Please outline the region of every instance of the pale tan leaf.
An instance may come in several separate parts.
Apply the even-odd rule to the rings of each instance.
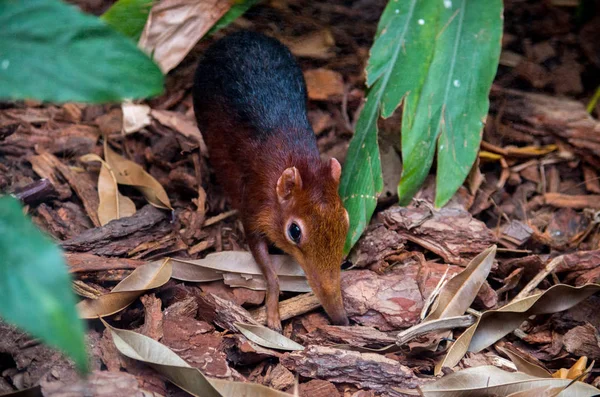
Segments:
[[[111,168],[119,184],[128,185],[135,187],[142,193],[150,204],[156,207],[164,209],[172,209],[169,199],[164,189],[157,180],[149,174],[139,165],[131,161],[124,158],[113,151],[108,145],[105,138],[104,145],[104,150],[105,160]]]
[[[165,0],[155,3],[151,10],[139,41],[138,46],[148,54],[150,54],[165,74],[177,66],[205,33],[228,11],[233,3],[229,0]]]
[[[542,378],[549,378],[553,376],[546,368],[539,364],[535,362],[533,358],[527,356],[521,352],[514,348],[510,348],[507,346],[502,346],[496,345],[495,348],[499,351],[507,355],[517,368],[518,371],[534,376]]]
[[[575,382],[569,386],[571,381],[563,379],[547,378],[540,378],[519,372],[507,372],[493,366],[480,366],[459,371],[441,378],[436,381],[418,387],[424,397],[489,397],[506,396],[521,391],[533,390],[543,388],[564,388],[568,386],[568,394],[562,393],[558,395],[562,397],[590,397],[599,394],[600,390],[588,384],[581,382]]]
[[[191,366],[166,346],[144,335],[131,331],[114,328],[103,321],[106,327],[110,330],[114,343],[120,353],[128,357],[148,364],[180,388],[195,396],[204,397],[289,397],[290,395],[258,384],[235,382],[205,377],[198,369]]]
[[[201,153],[207,154],[208,150],[201,134],[196,125],[192,122],[186,119],[181,113],[163,110],[152,110],[150,114],[155,119],[161,124],[172,129],[173,129],[188,138],[198,142]]]
[[[443,367],[453,367],[459,362],[467,351],[478,352],[494,343],[517,328],[526,319],[531,315],[548,314],[566,310],[574,306],[600,290],[600,284],[588,284],[578,287],[574,287],[563,284],[557,284],[542,293],[530,296],[510,303],[498,309],[484,312],[475,324],[468,328],[453,344],[444,358],[436,366],[435,371],[438,375]]]
[[[99,174],[98,183],[99,204],[98,209],[98,217],[101,225],[103,226],[112,220],[124,217],[132,216],[136,211],[135,205],[133,201],[119,192],[116,178],[112,170],[108,164],[98,156],[94,154],[89,154],[81,157],[80,161],[87,162],[97,161],[101,162],[101,169]]]
[[[116,313],[130,305],[136,299],[146,291],[157,288],[163,285],[170,279],[172,271],[172,265],[169,259],[165,259],[148,263],[137,268],[130,275],[115,286],[111,292],[96,299],[87,299],[80,302],[77,305],[80,317],[88,319],[107,316]]]
[[[564,389],[565,391],[566,386],[553,387],[551,386],[542,386],[538,388],[520,391],[509,394],[507,397],[555,397],[559,395]]]
[[[151,124],[151,120],[149,115],[151,110],[149,106],[144,104],[136,104],[129,102],[124,102],[121,104],[123,116],[123,132],[126,134],[134,133]]]
[[[424,321],[429,321],[444,318],[463,315],[472,303],[488,275],[496,253],[496,246],[494,245],[481,253],[474,258],[463,271],[455,276],[443,286],[434,306],[436,308],[426,317]]]
[[[334,54],[333,49],[335,45],[335,39],[332,34],[328,29],[324,29],[299,37],[290,38],[282,37],[279,38],[284,44],[288,46],[291,52],[298,57],[302,57],[320,59],[326,59],[331,58]]]
[[[236,322],[235,325],[238,330],[247,338],[251,341],[261,346],[281,350],[295,351],[304,349],[304,347],[279,333],[261,325],[247,324]]]
[[[257,290],[266,290],[266,281],[261,270],[250,252],[242,251],[225,251],[207,255],[204,259],[194,260],[173,258],[174,269],[172,277],[179,280],[193,282],[205,282],[223,279],[226,284],[233,287],[242,287]],[[291,292],[311,292],[302,269],[292,257],[287,255],[271,255],[271,260],[279,278],[280,290]]]

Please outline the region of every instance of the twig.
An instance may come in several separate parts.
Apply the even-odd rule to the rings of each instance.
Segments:
[[[420,335],[434,331],[447,330],[457,328],[465,328],[474,324],[476,320],[476,317],[472,315],[465,315],[463,316],[450,317],[424,322],[416,325],[398,334],[396,341],[396,345],[401,346]]]
[[[564,256],[561,255],[555,258],[546,265],[544,269],[533,278],[513,300],[514,301],[527,297],[539,284],[546,277],[555,270],[558,266],[564,262],[563,260]]]
[[[204,227],[209,226],[219,222],[237,213],[237,210],[231,210],[226,212],[225,212],[210,218],[206,219],[206,220],[203,225]]]
[[[320,307],[321,305],[316,296],[312,293],[305,293],[283,301],[279,303],[279,309],[281,320],[286,320],[306,313]],[[266,309],[264,306],[251,312],[252,315],[256,321],[262,324],[266,324]]]

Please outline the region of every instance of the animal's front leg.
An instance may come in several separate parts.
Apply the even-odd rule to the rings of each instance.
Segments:
[[[279,293],[280,293],[278,276],[270,259],[267,242],[264,237],[248,236],[248,243],[255,260],[259,265],[266,279],[267,285],[266,299],[267,319],[267,326],[272,329],[281,333],[282,329],[279,311]]]

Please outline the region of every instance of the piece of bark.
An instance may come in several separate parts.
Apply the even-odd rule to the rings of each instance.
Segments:
[[[247,303],[257,305],[262,304],[265,296],[265,291],[258,291],[245,288],[233,288],[224,284],[222,280],[219,280],[207,283],[203,283],[199,286],[203,292],[211,293],[224,299],[232,301],[241,306]]]
[[[189,317],[177,316],[170,315],[164,318],[164,336],[161,342],[173,350],[189,364],[201,370],[203,374],[208,376],[231,380],[239,378],[228,366],[225,354],[220,347],[223,341],[223,337],[218,333],[213,332],[213,327],[206,323]]]
[[[288,388],[293,386],[295,382],[295,375],[282,365],[278,364],[269,371],[263,380],[263,384],[268,387],[278,390],[284,390]]]
[[[99,205],[99,198],[95,183],[91,179],[87,173],[76,173],[69,167],[65,165],[55,156],[47,152],[42,152],[39,156],[42,160],[52,166],[55,170],[61,174],[75,192],[82,202],[87,214],[95,226],[100,226],[100,223],[97,212]]]
[[[263,362],[268,359],[279,358],[283,354],[271,349],[264,348],[250,341],[240,334],[227,335],[224,341],[222,349],[227,355],[227,361],[237,366],[241,366],[254,365]]]
[[[424,264],[412,263],[402,266],[398,266],[381,275],[369,270],[351,270],[342,273],[342,279],[341,283],[345,309],[349,318],[365,326],[371,326],[383,331],[389,331],[411,327],[420,321],[420,315],[426,299],[433,291],[441,278],[447,272],[448,279],[461,271],[461,267],[430,262]],[[479,292],[475,303],[489,309],[497,304],[497,296],[486,281]]]
[[[166,316],[181,316],[194,318],[198,311],[198,305],[197,300],[193,297],[188,297],[178,301],[177,301],[172,304],[165,309],[164,314]]]
[[[279,308],[280,316],[282,321],[307,313],[320,307],[321,305],[317,297],[312,293],[304,293],[306,294],[301,294],[289,299],[279,302]],[[252,317],[259,323],[265,325],[266,323],[266,307],[262,307],[251,312]]]
[[[513,220],[503,227],[500,237],[500,242],[504,245],[510,248],[516,248],[526,243],[533,233],[532,228],[527,225],[527,224],[517,220]]]
[[[42,154],[42,155],[29,156],[27,159],[31,164],[34,172],[42,178],[50,181],[55,191],[57,192],[59,200],[65,200],[71,197],[72,193],[70,187],[59,179],[58,173],[49,157],[47,157],[52,155],[46,155]]]
[[[574,327],[565,334],[562,341],[566,350],[577,357],[586,356],[591,360],[596,360],[600,359],[600,335],[594,326],[588,323],[585,324],[585,325]]]
[[[27,205],[34,205],[47,200],[51,197],[58,195],[51,182],[47,179],[43,178],[30,184],[15,190],[12,194],[13,196]]]
[[[70,273],[77,273],[99,271],[115,270],[119,269],[126,270],[133,270],[145,263],[145,261],[123,258],[110,258],[84,253],[66,253],[64,254]]]
[[[67,383],[74,382],[78,377],[73,363],[57,350],[37,341],[17,328],[0,320],[0,355],[6,357],[1,376],[20,389],[31,388],[48,378]]]
[[[299,335],[299,337],[304,343],[327,346],[338,344],[347,344],[352,346],[363,347],[378,348],[396,343],[396,338],[388,335],[372,327],[354,326],[344,326],[322,325],[305,335]]]
[[[155,340],[160,340],[163,336],[163,313],[161,309],[162,303],[153,293],[148,294],[139,297],[144,307],[144,323],[137,332],[138,332]]]
[[[323,68],[318,68],[305,71],[304,74],[307,88],[307,92],[309,99],[322,101],[331,100],[339,101],[344,93],[344,84],[342,75],[335,71]]]
[[[592,193],[600,194],[600,181],[598,178],[598,174],[594,168],[584,164],[582,168],[583,169],[584,179],[586,190]]]
[[[444,208],[437,210],[425,206],[404,208],[395,206],[378,214],[378,218],[390,229],[396,231],[400,236],[421,246],[435,253],[443,258],[445,262],[460,265],[466,265],[470,259],[488,248],[496,242],[496,238],[483,222],[475,219],[466,211],[460,209]]]
[[[169,233],[172,228],[166,221],[167,216],[166,213],[150,205],[146,205],[132,216],[114,220],[103,226],[88,230],[73,238],[63,242],[62,245],[64,249],[77,252],[87,252],[100,255],[113,256],[121,255],[126,253],[145,242],[153,241]]]
[[[42,386],[42,392],[45,397],[71,397],[82,396],[107,397],[121,396],[136,397],[143,397],[148,396],[148,392],[142,389],[139,384],[137,379],[134,375],[123,372],[95,371],[84,379],[79,379],[72,382],[65,383],[58,381],[44,383]]]
[[[557,193],[546,193],[544,196],[544,204],[561,208],[584,209],[588,208],[596,210],[600,209],[600,195],[572,195]]]
[[[74,237],[94,226],[87,216],[78,205],[69,201],[60,204],[58,208],[42,203],[37,208],[37,217],[40,227],[58,240],[62,240]]]
[[[300,384],[298,389],[299,397],[339,397],[340,394],[336,387],[330,382],[323,380],[316,379],[305,383]]]
[[[365,231],[352,251],[349,258],[355,267],[364,268],[383,260],[390,255],[399,254],[403,249],[407,240],[394,231],[389,229],[385,225],[377,224],[368,227]]]
[[[505,89],[494,85],[490,93],[492,101],[492,109],[498,109],[501,105],[503,118],[510,121],[513,128],[539,136],[552,135],[571,145],[574,151],[593,166],[597,168],[600,166],[600,122],[589,114],[586,110],[585,105],[578,101],[560,97],[528,93],[516,90]]]
[[[370,353],[361,353],[327,347],[311,345],[302,351],[283,354],[280,362],[288,369],[298,373],[303,377],[323,379],[335,383],[349,383],[361,388],[370,389],[384,396],[402,396],[391,387],[399,388],[412,389],[423,382],[415,377],[411,370],[395,361],[378,354]]]
[[[211,293],[200,293],[197,298],[198,306],[198,316],[209,323],[214,323],[224,329],[236,332],[238,331],[234,324],[235,322],[239,322],[251,324],[259,324],[248,311],[233,302],[221,298]]]

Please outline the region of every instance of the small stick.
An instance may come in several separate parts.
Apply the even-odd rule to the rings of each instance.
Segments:
[[[561,264],[564,262],[562,255],[553,259],[546,265],[544,269],[533,278],[513,300],[513,302],[520,299],[527,297],[541,282]]]
[[[320,307],[321,305],[316,296],[312,293],[306,293],[280,302],[279,307],[280,317],[282,321],[304,314]],[[251,312],[252,315],[256,321],[262,324],[266,324],[266,309],[264,306]]]
[[[237,210],[231,210],[226,212],[225,212],[210,218],[206,219],[206,220],[203,225],[204,227],[209,226],[219,222],[237,213]]]

